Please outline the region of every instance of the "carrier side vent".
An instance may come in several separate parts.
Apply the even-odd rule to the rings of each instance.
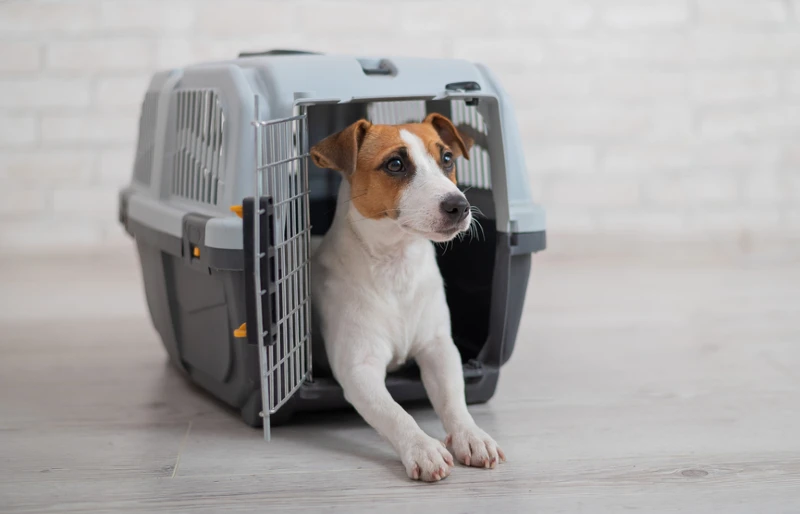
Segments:
[[[491,190],[491,171],[488,147],[488,129],[483,118],[475,106],[468,105],[463,101],[453,100],[451,104],[453,122],[459,130],[473,139],[474,144],[470,151],[469,160],[459,157],[456,163],[458,185]]]
[[[197,90],[180,90],[175,93],[173,99],[177,106],[176,113],[176,143],[171,190],[173,195],[199,202],[213,205],[217,205],[219,184],[222,178],[223,162],[225,118],[220,99],[217,93],[209,88]]]
[[[146,185],[150,183],[155,139],[155,129],[158,98],[158,91],[146,92],[142,106],[140,117],[138,139],[134,165],[134,172],[133,176],[135,181]]]
[[[418,122],[424,119],[426,115],[425,101],[410,100],[412,101],[395,101],[373,102],[368,105],[367,110],[367,116],[369,121],[375,124],[396,124],[413,123]]]

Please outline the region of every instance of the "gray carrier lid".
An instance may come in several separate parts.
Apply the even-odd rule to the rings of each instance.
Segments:
[[[228,209],[254,193],[255,151],[253,121],[270,122],[290,118],[308,106],[411,101],[427,103],[449,101],[476,107],[485,123],[485,143],[490,150],[491,187],[485,191],[493,200],[497,231],[507,233],[532,233],[545,231],[545,211],[533,201],[519,132],[510,99],[494,75],[485,66],[457,59],[325,55],[294,50],[276,50],[242,54],[239,58],[198,64],[155,74],[145,97],[134,178],[127,192],[127,218],[158,231],[180,237],[187,212],[207,216],[206,244],[223,249],[241,249],[241,221]],[[187,173],[202,185],[187,188],[183,182]],[[193,154],[188,165],[184,157],[186,151]],[[201,172],[192,171],[198,160]]]

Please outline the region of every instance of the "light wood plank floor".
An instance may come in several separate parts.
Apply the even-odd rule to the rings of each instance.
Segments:
[[[170,368],[146,314],[136,260],[130,253],[90,257],[0,258],[0,512],[117,512],[121,511],[260,512],[498,512],[688,512],[761,513],[800,512],[800,262],[793,259],[658,258],[619,259],[543,255],[536,258],[516,352],[502,374],[499,391],[491,403],[471,408],[478,422],[500,442],[510,460],[495,471],[456,468],[447,480],[433,485],[410,482],[389,447],[354,414],[318,415],[273,431],[274,442],[262,443],[260,432],[245,426],[235,415],[194,388]],[[429,408],[411,410],[426,431],[441,438],[444,432]]]

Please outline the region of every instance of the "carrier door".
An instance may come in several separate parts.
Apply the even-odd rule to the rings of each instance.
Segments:
[[[306,114],[279,120],[254,122],[255,162],[255,198],[244,199],[242,212],[246,271],[247,335],[249,344],[258,344],[265,440],[270,438],[269,416],[282,407],[311,375],[310,238],[310,221],[308,191],[308,143]]]

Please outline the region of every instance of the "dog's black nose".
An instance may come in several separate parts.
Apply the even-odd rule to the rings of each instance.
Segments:
[[[443,214],[448,217],[451,221],[456,222],[460,221],[465,218],[469,211],[470,205],[466,199],[462,194],[455,194],[455,193],[447,196],[440,204],[440,208]]]

